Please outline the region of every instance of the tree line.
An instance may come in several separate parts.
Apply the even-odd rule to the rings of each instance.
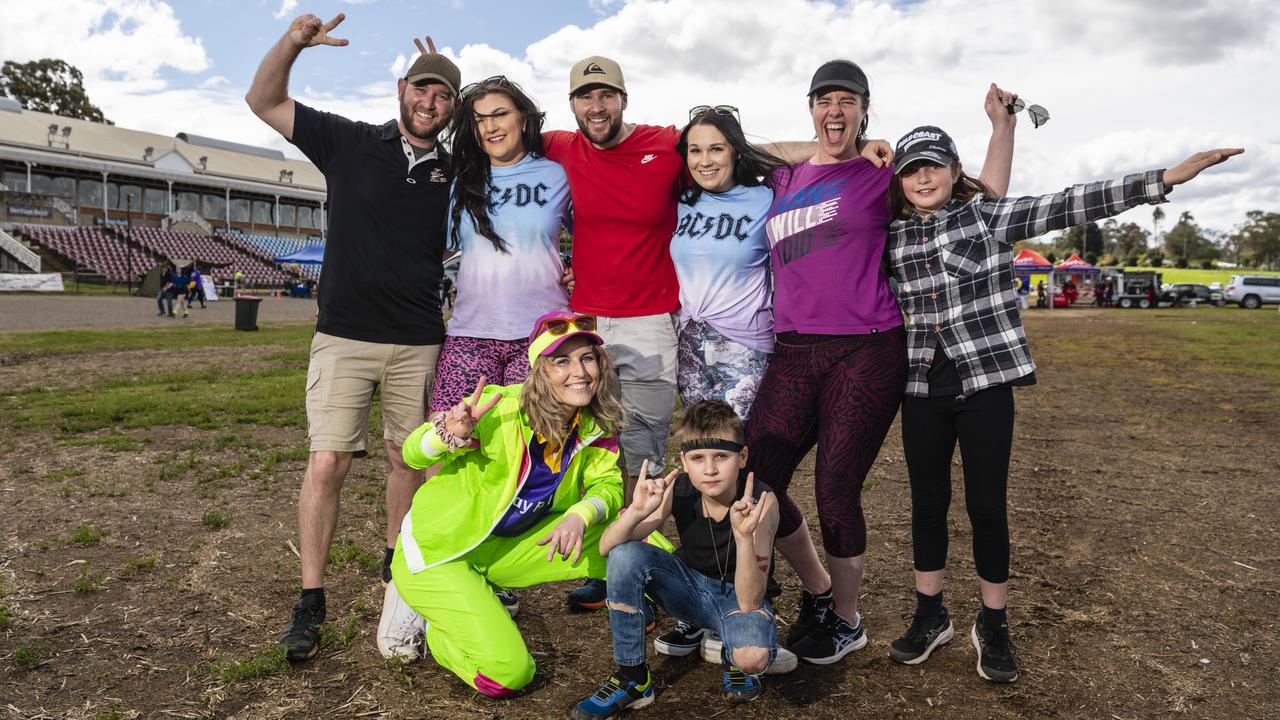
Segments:
[[[1167,263],[1181,268],[1190,267],[1212,268],[1217,262],[1229,262],[1245,267],[1280,270],[1280,213],[1255,210],[1247,212],[1245,221],[1228,233],[1200,227],[1191,212],[1183,212],[1167,231],[1160,231],[1167,214],[1158,206],[1153,209],[1150,230],[1134,222],[1120,222],[1111,218],[1101,224],[1091,222],[1070,228],[1039,248],[1052,262],[1075,251],[1091,264],[1107,266],[1161,266]]]

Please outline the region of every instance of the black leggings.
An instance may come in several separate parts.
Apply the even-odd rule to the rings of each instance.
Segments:
[[[924,572],[942,570],[946,564],[948,544],[947,514],[951,498],[950,463],[958,439],[962,458],[966,505],[972,529],[974,558],[978,577],[994,584],[1008,581],[1009,541],[1007,514],[1007,483],[1015,414],[1012,387],[1004,386],[981,391],[959,403],[953,396],[927,398],[905,397],[902,408],[902,436],[912,495],[912,533],[915,570]]]
[[[816,444],[814,488],[823,546],[829,556],[845,558],[863,555],[866,547],[866,528],[861,499],[864,481],[893,422],[904,391],[907,371],[905,331],[901,326],[884,332],[850,336],[780,335],[746,425],[747,444],[750,449],[748,468],[775,492],[781,512],[776,536],[784,538],[797,530],[805,518],[788,492],[795,468]]]

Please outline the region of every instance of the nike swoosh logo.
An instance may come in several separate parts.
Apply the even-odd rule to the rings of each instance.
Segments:
[[[647,154],[640,160],[641,164],[646,164],[658,157],[654,154]]]

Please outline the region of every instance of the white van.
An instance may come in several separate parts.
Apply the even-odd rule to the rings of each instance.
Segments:
[[[1238,303],[1241,308],[1255,309],[1264,304],[1280,304],[1280,276],[1261,276],[1233,275],[1224,291],[1225,301]]]

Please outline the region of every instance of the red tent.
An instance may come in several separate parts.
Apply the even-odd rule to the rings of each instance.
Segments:
[[[1038,273],[1050,271],[1054,269],[1052,264],[1043,256],[1037,252],[1028,248],[1023,248],[1013,261],[1014,270],[1023,273]]]
[[[1055,269],[1059,271],[1063,271],[1075,274],[1090,274],[1100,272],[1100,269],[1090,264],[1081,258],[1075,252],[1068,258],[1058,263]]]

